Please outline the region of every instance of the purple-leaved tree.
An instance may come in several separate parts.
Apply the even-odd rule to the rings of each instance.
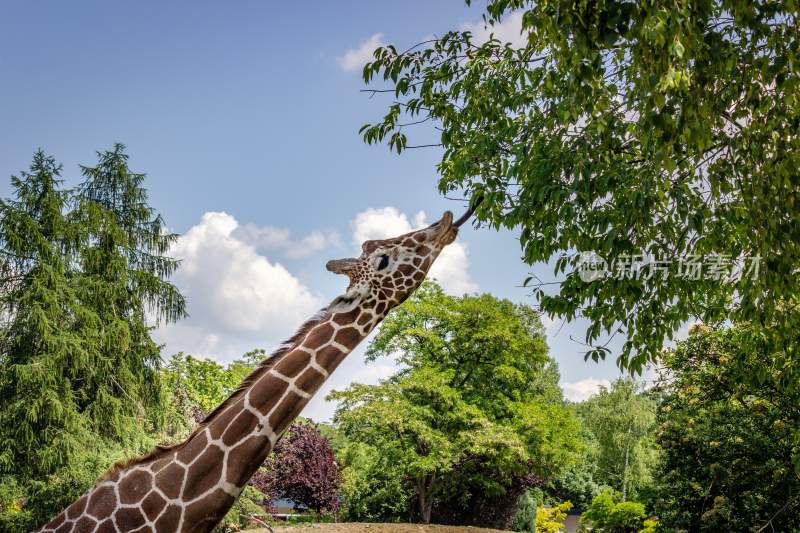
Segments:
[[[273,453],[266,461],[263,468],[254,476],[251,483],[264,494],[271,503],[277,498],[285,498],[314,511],[321,513],[339,511],[339,490],[341,479],[339,468],[335,460],[330,442],[312,425],[305,423],[294,423],[278,443]]]

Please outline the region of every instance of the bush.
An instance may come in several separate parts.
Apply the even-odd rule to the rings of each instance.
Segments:
[[[14,478],[10,477],[5,477],[0,480],[0,530],[9,532],[22,531],[29,529],[32,522],[32,518],[30,510],[25,507],[26,497],[24,490]]]
[[[646,519],[643,523],[643,528],[637,533],[655,533],[658,529],[658,521],[654,519]]]
[[[91,454],[87,452],[53,474],[41,479],[30,479],[24,480],[18,477],[7,476],[0,480],[0,531],[11,533],[22,533],[30,531],[44,524],[92,487],[97,479],[119,456],[94,450]]]
[[[527,532],[536,533],[537,508],[544,498],[540,488],[534,488],[525,492],[518,500],[518,508],[513,520],[511,530],[519,532]]]
[[[593,499],[591,504],[581,517],[581,524],[585,527],[590,523],[593,532],[608,533],[634,533],[643,531],[645,527],[653,527],[652,521],[646,520],[647,518],[644,505],[638,502],[628,501],[620,501],[621,496],[618,492],[606,489]],[[644,522],[650,522],[647,526]]]
[[[536,514],[536,524],[535,533],[557,533],[561,531],[564,525],[564,520],[567,516],[567,512],[572,508],[572,504],[568,501],[551,507],[538,507]]]
[[[273,453],[266,459],[263,469],[256,474],[251,483],[271,500],[277,497],[283,497],[320,514],[338,512],[340,503],[339,495],[341,478],[339,466],[334,458],[333,450],[328,439],[321,435],[317,428],[309,423],[295,422],[276,446]]]

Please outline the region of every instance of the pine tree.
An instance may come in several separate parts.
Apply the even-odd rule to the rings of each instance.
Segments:
[[[78,302],[70,282],[69,267],[75,247],[75,230],[65,216],[69,195],[61,188],[60,166],[40,150],[35,155],[29,172],[11,178],[16,200],[0,201],[0,233],[4,270],[2,291],[0,297],[5,323],[2,331],[0,361],[0,473],[33,476],[49,473],[67,462],[85,443],[87,419],[81,408],[82,378],[91,373],[85,339],[81,336],[94,322],[94,314]]]
[[[85,232],[80,255],[80,271],[77,289],[79,301],[97,313],[100,324],[92,348],[95,370],[88,388],[92,393],[91,404],[86,406],[86,412],[93,422],[95,430],[111,437],[122,437],[133,422],[160,411],[162,406],[162,389],[159,385],[160,350],[151,337],[152,322],[177,320],[185,315],[185,299],[167,279],[178,266],[179,262],[165,255],[177,236],[166,231],[162,218],[148,203],[147,191],[141,186],[146,175],[130,171],[123,144],[115,144],[112,150],[98,153],[99,161],[95,167],[81,167],[85,180],[78,188],[74,217]]]
[[[100,153],[97,167],[81,167],[86,180],[74,191],[62,189],[61,167],[39,150],[29,170],[12,179],[14,198],[0,202],[0,531],[29,531],[85,491],[111,462],[153,446],[166,406],[160,376],[160,350],[149,334],[158,321],[174,321],[185,314],[185,301],[177,289],[166,280],[178,265],[165,254],[176,236],[166,233],[162,219],[147,203],[147,195],[142,186],[144,175],[129,171],[123,145],[116,145],[112,151]],[[11,510],[4,504],[2,494],[13,495]]]
[[[153,429],[163,411],[163,388],[160,384],[160,349],[149,335],[155,322],[175,320],[185,314],[185,301],[177,289],[166,280],[178,263],[165,255],[175,236],[166,232],[161,217],[147,203],[147,193],[142,187],[144,175],[129,171],[123,145],[115,145],[113,150],[100,153],[97,167],[81,167],[86,179],[75,192],[62,189],[59,164],[39,150],[28,172],[12,178],[15,199],[0,202],[0,300],[3,320],[0,359],[0,474],[11,474],[20,480],[43,479],[90,449],[100,451],[110,442],[132,451],[142,445],[142,429]]]

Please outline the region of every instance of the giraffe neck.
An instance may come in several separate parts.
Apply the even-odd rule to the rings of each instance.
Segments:
[[[161,449],[120,469],[115,470],[44,528],[43,532],[122,531],[209,532],[225,515],[279,438],[332,372],[381,320],[392,305],[369,298],[351,311],[334,313],[326,312],[306,323],[290,341],[257,368],[243,383],[242,387],[212,412],[186,441],[173,447]]]

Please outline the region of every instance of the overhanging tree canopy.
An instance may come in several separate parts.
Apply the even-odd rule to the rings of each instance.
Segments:
[[[800,107],[797,2],[702,0],[698,2],[574,2],[562,0],[489,0],[484,19],[490,28],[518,10],[528,44],[518,49],[497,40],[477,42],[469,32],[451,32],[402,52],[393,46],[381,47],[363,71],[366,83],[385,81],[394,100],[382,121],[362,128],[367,143],[384,141],[399,152],[408,148],[408,123],[429,122],[438,127],[443,154],[439,167],[441,193],[460,190],[473,199],[483,196],[477,217],[495,227],[519,227],[526,262],[556,260],[557,275],[577,266],[580,252],[595,252],[610,264],[638,253],[667,262],[667,276],[606,276],[590,282],[568,275],[556,293],[534,288],[543,311],[572,319],[582,313],[590,322],[585,339],[594,346],[586,355],[597,360],[608,353],[601,339],[621,330],[627,337],[618,363],[635,371],[657,355],[666,340],[692,316],[708,322],[747,319],[771,325],[776,348],[800,323],[797,302],[800,249]],[[697,280],[680,270],[684,262],[696,256],[709,258],[735,274],[730,280],[702,274]],[[783,383],[797,383],[796,348],[788,347],[780,378]]]

